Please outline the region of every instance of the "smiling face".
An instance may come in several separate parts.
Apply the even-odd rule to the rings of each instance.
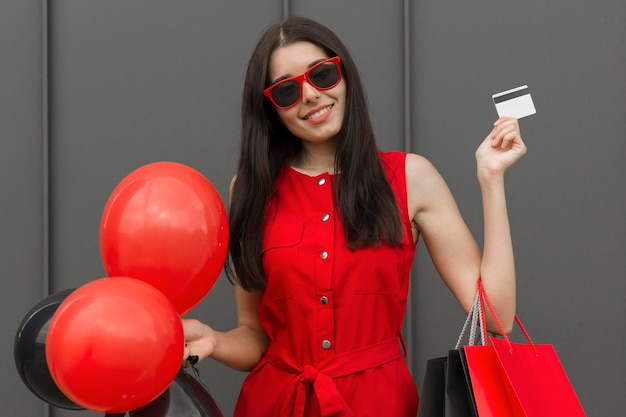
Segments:
[[[276,108],[279,118],[292,134],[307,142],[323,142],[335,137],[341,128],[344,119],[346,90],[343,78],[335,87],[327,90],[318,90],[306,80],[302,80],[300,100],[293,106],[287,109]],[[283,79],[299,75],[321,61],[330,58],[323,49],[309,42],[296,42],[276,49],[270,56],[268,72],[272,84]]]

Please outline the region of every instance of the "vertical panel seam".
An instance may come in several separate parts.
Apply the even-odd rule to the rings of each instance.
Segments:
[[[42,288],[44,297],[48,295],[50,291],[50,252],[49,233],[50,229],[49,202],[50,181],[49,176],[49,68],[49,25],[48,0],[42,0],[41,5],[41,53],[42,71],[41,69],[42,82],[41,86],[42,90],[42,161],[42,243]],[[43,402],[43,417],[49,417],[51,414],[51,405]]]
[[[282,5],[282,19],[284,20],[290,17],[290,0],[283,0]]]
[[[411,113],[412,109],[411,90],[411,53],[410,48],[411,44],[410,40],[410,0],[404,0],[403,3],[403,73],[404,93],[404,146],[406,152],[411,152]]]
[[[411,152],[411,88],[411,66],[410,58],[411,54],[410,41],[410,0],[403,0],[403,34],[403,95],[404,117],[404,152]],[[412,348],[415,344],[413,339],[415,334],[413,328],[414,324],[413,315],[413,298],[411,289],[415,285],[409,285],[409,292],[407,300],[405,319],[406,321],[405,331],[408,342],[407,347],[407,362],[412,373],[414,366],[414,356],[412,353]],[[414,272],[410,272],[410,282],[413,282]]]
[[[49,190],[49,120],[49,61],[48,44],[49,40],[48,31],[48,0],[42,0],[42,96],[42,214],[43,218],[42,227],[42,251],[43,256],[42,275],[44,295],[48,295],[50,288],[50,277],[49,268],[50,264],[49,253]]]

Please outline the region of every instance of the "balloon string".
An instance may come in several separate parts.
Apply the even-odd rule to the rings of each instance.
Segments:
[[[207,392],[211,393],[210,392],[208,388],[201,379],[199,369],[194,365],[196,364],[193,364],[189,367],[191,368],[196,379],[207,391]]]

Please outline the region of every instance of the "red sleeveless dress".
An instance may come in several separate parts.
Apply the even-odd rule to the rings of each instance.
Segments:
[[[343,228],[333,201],[334,176],[327,174],[311,177],[286,166],[280,171],[268,209],[263,234],[262,258],[267,285],[259,307],[260,319],[271,343],[262,359],[243,382],[234,417],[317,417],[321,416],[354,417],[415,417],[419,399],[416,387],[404,360],[400,334],[404,316],[409,286],[409,277],[415,251],[407,205],[405,169],[405,152],[380,152],[381,161],[395,195],[404,227],[402,245],[398,247],[386,245],[352,251],[346,245]]]

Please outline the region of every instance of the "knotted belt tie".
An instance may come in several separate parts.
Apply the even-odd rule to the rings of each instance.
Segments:
[[[397,336],[386,341],[355,350],[338,354],[321,362],[316,366],[307,365],[301,366],[286,350],[275,344],[270,344],[265,354],[267,362],[279,369],[297,375],[291,388],[295,391],[290,395],[286,392],[279,417],[300,417],[304,415],[308,391],[312,386],[318,400],[322,417],[349,417],[354,415],[339,391],[333,379],[359,372],[399,359],[403,357]]]

